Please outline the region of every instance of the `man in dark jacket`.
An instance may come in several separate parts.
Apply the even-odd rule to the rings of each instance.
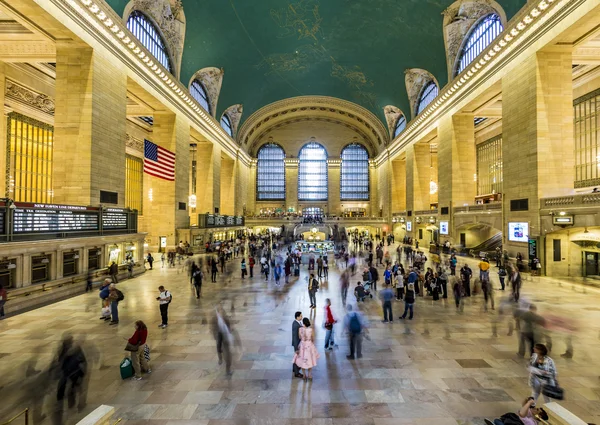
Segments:
[[[295,314],[295,319],[292,325],[292,345],[294,348],[294,350],[297,354],[299,351],[299,346],[300,342],[299,329],[303,326],[302,321],[302,314],[299,310]],[[299,378],[303,378],[304,376],[300,371],[300,369],[294,361],[293,366],[293,372],[295,377]]]
[[[372,287],[376,292],[377,290],[377,284],[379,277],[379,275],[377,269],[373,266],[375,265],[371,265],[369,271],[371,275]]]
[[[116,284],[117,282],[118,284],[118,265],[113,261],[109,268],[109,273],[112,279],[112,282]]]
[[[472,271],[471,270],[467,264],[465,264],[460,270],[462,282],[465,290],[465,296],[469,297],[471,296],[471,292],[470,281],[472,275]]]

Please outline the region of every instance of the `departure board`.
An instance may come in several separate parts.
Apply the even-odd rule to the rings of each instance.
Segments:
[[[97,211],[77,210],[64,210],[45,208],[41,209],[17,208],[13,210],[13,233],[56,233],[82,231],[99,231],[99,217]]]
[[[3,211],[0,211],[0,234],[4,235],[5,233],[6,235],[5,220],[5,214],[7,214]]]
[[[128,214],[125,210],[117,209],[105,209],[102,214],[102,223],[103,229],[109,230],[114,229],[128,229]]]

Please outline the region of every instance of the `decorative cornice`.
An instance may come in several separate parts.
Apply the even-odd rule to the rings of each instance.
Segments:
[[[53,99],[46,95],[35,91],[11,80],[7,79],[6,82],[5,96],[45,113],[53,116],[55,111],[55,103]]]
[[[392,105],[388,105],[384,107],[384,113],[388,127],[390,138],[393,138],[396,125],[399,118],[404,115],[402,111],[398,108]]]
[[[127,133],[125,141],[126,147],[128,147],[134,150],[139,152],[143,152],[144,150],[144,141],[140,139],[134,137]]]
[[[402,149],[416,141],[419,133],[422,129],[426,129],[436,121],[440,115],[454,107],[485,82],[489,85],[489,80],[500,68],[504,67],[517,55],[528,48],[531,44],[549,31],[563,15],[562,10],[568,8],[572,10],[584,4],[587,0],[538,0],[529,2],[509,23],[505,29],[483,53],[472,63],[471,67],[466,69],[453,80],[440,90],[438,97],[431,102],[429,106],[411,121],[406,128],[393,142],[389,147],[389,152],[392,157],[401,153]],[[378,165],[385,160],[386,155],[380,154],[376,159]],[[541,25],[546,25],[541,34],[536,33]],[[529,36],[533,34],[536,34],[533,39]]]
[[[412,118],[416,116],[421,93],[424,87],[432,81],[439,87],[438,83],[434,76],[429,72],[423,69],[416,68],[413,68],[405,70],[405,83],[411,109]]]
[[[235,104],[226,109],[223,114],[227,114],[231,122],[233,135],[235,139],[238,129],[243,113],[243,104]]]
[[[190,80],[190,86],[195,79],[200,81],[206,90],[211,111],[211,113],[216,119],[216,112],[221,88],[224,75],[224,71],[222,68],[208,67],[200,70],[195,73]]]

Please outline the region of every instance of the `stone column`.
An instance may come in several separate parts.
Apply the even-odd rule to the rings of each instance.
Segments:
[[[214,199],[213,190],[214,172],[213,149],[213,144],[208,142],[197,143],[196,159],[197,158],[196,178],[197,214],[214,213]]]
[[[328,159],[327,167],[328,165],[328,205],[327,212],[328,214],[339,215],[341,214],[341,200],[340,202],[341,194],[340,190],[341,188],[340,184],[341,174],[341,160],[338,158]]]
[[[391,184],[392,180],[391,176],[392,172],[390,160],[388,156],[380,166],[378,170],[378,182],[377,180],[378,188],[377,193],[378,197],[377,208],[382,210],[383,216],[387,221],[391,221],[391,207],[392,197],[391,195],[392,191]]]
[[[407,192],[406,187],[406,160],[393,160],[391,167],[391,177],[392,185],[391,183],[392,201],[392,213],[398,213],[406,210],[406,196]]]
[[[418,210],[427,210],[430,206],[430,196],[429,189],[431,177],[430,160],[430,146],[427,144],[414,144],[407,149],[406,154],[406,207],[408,211],[412,211],[414,216],[414,212]]]
[[[243,215],[247,202],[246,198],[247,198],[249,191],[248,183],[249,181],[250,168],[239,159],[236,160],[235,183],[235,204],[234,213],[237,217]]]
[[[96,205],[100,204],[100,190],[116,192],[118,196],[118,206],[124,206],[125,182],[125,148],[127,88],[127,71],[124,64],[105,57],[100,52],[68,42],[57,41],[56,46],[57,53],[56,66],[55,131],[53,157],[54,177],[53,187],[54,193],[54,202],[61,204]]]
[[[154,115],[152,142],[165,149],[175,153],[175,181],[170,181],[149,175],[145,182],[145,192],[152,192],[152,200],[146,203],[144,209],[145,225],[152,244],[158,244],[158,236],[167,236],[167,249],[175,247],[177,243],[176,238],[176,229],[189,227],[189,217],[187,209],[180,209],[178,204],[183,203],[187,206],[189,191],[189,163],[188,159],[190,138],[190,126],[188,121],[184,118],[167,111],[156,111]]]
[[[504,216],[503,241],[511,256],[520,251],[527,259],[527,243],[508,242],[508,222],[529,222],[529,237],[538,237],[542,235],[539,212],[540,198],[569,195],[574,191],[574,163],[572,61],[571,49],[567,46],[562,46],[540,51],[530,57],[509,73],[502,79],[503,105],[503,211]],[[528,200],[528,209],[523,211],[511,211],[512,200]],[[544,249],[541,239],[537,249]],[[541,251],[538,257],[544,262]]]
[[[247,186],[248,190],[242,196],[246,203],[246,210],[248,214],[256,214],[256,193],[257,165],[256,161],[253,161],[248,169],[248,175]]]
[[[299,163],[298,159],[285,159],[286,199],[286,209],[293,208],[297,213],[298,209],[298,173]]]
[[[369,171],[369,186],[370,190],[369,203],[369,208],[366,215],[372,216],[379,217],[380,209],[379,198],[378,193],[379,175],[381,171],[381,165],[378,167],[373,166],[375,165],[370,164]]]
[[[236,172],[235,161],[228,157],[222,157],[221,162],[220,186],[221,194],[221,203],[220,214],[225,215],[233,215],[235,208],[235,190]]]

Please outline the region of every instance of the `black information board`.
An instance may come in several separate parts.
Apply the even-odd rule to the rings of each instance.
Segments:
[[[4,211],[0,211],[0,234],[4,235],[5,233],[6,235],[5,218],[6,214]]]
[[[98,211],[74,210],[34,209],[26,208],[15,208],[13,214],[13,233],[56,233],[82,231],[99,231],[99,218]]]
[[[245,222],[244,217],[238,216],[227,216],[215,214],[206,214],[204,215],[199,215],[199,219],[200,227],[211,228],[229,227],[238,226],[243,226]]]
[[[109,230],[114,229],[128,229],[128,213],[122,210],[109,209],[102,212],[102,221],[103,229]]]

